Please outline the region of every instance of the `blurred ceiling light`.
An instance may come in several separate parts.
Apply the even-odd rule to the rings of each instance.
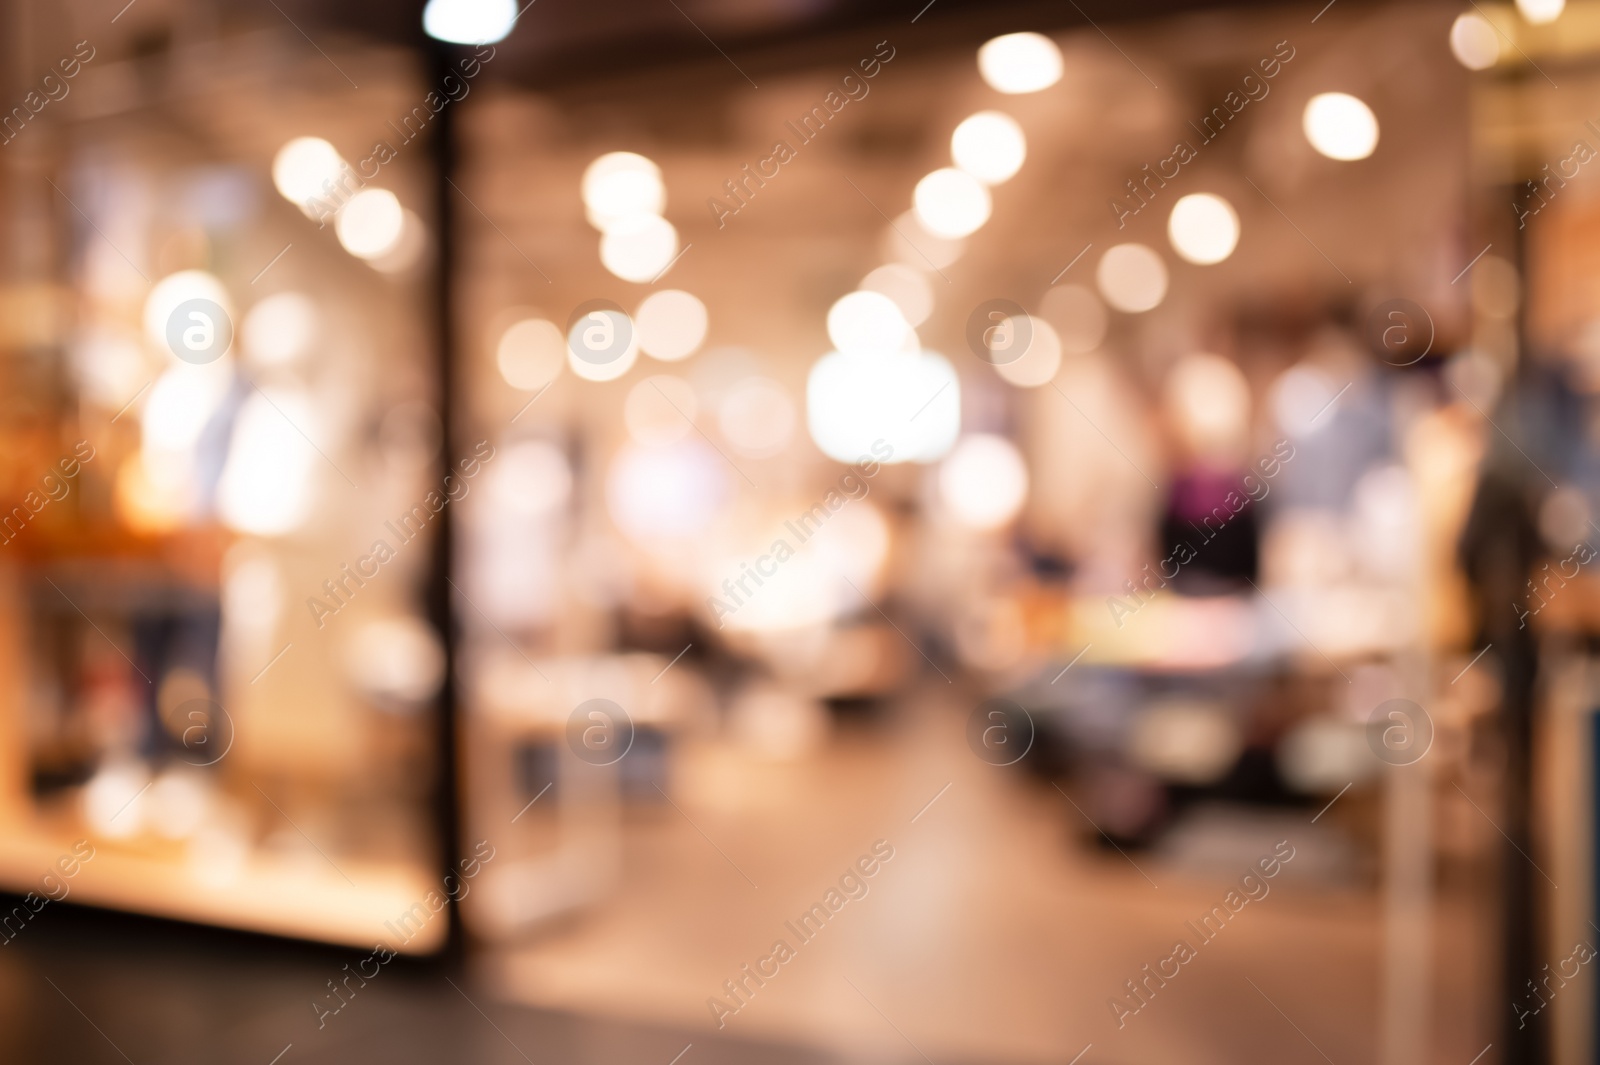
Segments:
[[[1242,372],[1232,361],[1216,354],[1194,353],[1180,358],[1168,374],[1164,386],[1167,411],[1178,433],[1190,447],[1203,453],[1219,451],[1236,446],[1248,430],[1251,400],[1249,386]]]
[[[966,240],[940,237],[930,232],[923,226],[914,210],[908,210],[894,220],[884,232],[880,244],[881,251],[884,257],[920,270],[938,270],[953,264],[965,252]]]
[[[183,304],[193,299],[209,300],[222,308],[225,314],[232,314],[231,300],[224,286],[213,274],[201,270],[184,270],[164,277],[153,286],[146,299],[143,310],[143,323],[147,340],[155,348],[177,358],[167,339],[169,317]]]
[[[678,233],[670,223],[657,215],[635,214],[618,221],[606,230],[601,240],[600,257],[605,269],[621,279],[637,283],[650,283],[671,263],[678,250]]]
[[[423,26],[427,35],[441,41],[459,44],[491,44],[504,39],[511,31],[518,16],[517,4],[512,0],[429,0],[423,12]]]
[[[653,447],[673,443],[688,435],[693,429],[699,406],[694,390],[687,381],[673,375],[656,375],[637,382],[630,391],[624,404],[624,422],[630,437],[639,444]]]
[[[539,318],[529,318],[516,321],[502,334],[496,349],[496,365],[504,380],[514,388],[532,392],[543,388],[559,376],[567,356],[566,341],[560,329],[555,323]]]
[[[336,182],[348,164],[328,141],[317,137],[298,137],[284,144],[276,154],[272,166],[273,182],[278,192],[286,199],[305,210],[309,201],[323,197],[326,184]]]
[[[900,263],[890,263],[873,270],[862,280],[859,289],[878,292],[893,300],[907,323],[914,327],[923,323],[933,311],[934,295],[926,276],[920,271]]]
[[[991,363],[1000,377],[1013,385],[1026,388],[1039,387],[1052,381],[1059,370],[1062,359],[1061,343],[1055,331],[1048,322],[1037,316],[1031,316],[1027,327],[1029,335],[1028,346],[1022,354],[1007,361],[995,360]],[[1000,331],[990,332],[991,337],[1001,336]],[[1016,335],[1014,326],[1012,335]]]
[[[751,457],[765,457],[781,451],[792,439],[796,421],[794,405],[781,385],[766,377],[752,377],[741,381],[727,392],[717,409],[718,426],[722,434],[739,453]]]
[[[1041,299],[1039,315],[1034,318],[1045,318],[1056,332],[1062,351],[1071,354],[1085,354],[1098,348],[1104,338],[1108,324],[1108,315],[1104,304],[1094,292],[1084,286],[1069,284],[1051,288]]]
[[[581,180],[581,194],[589,222],[603,232],[622,220],[638,215],[660,215],[665,205],[665,191],[659,167],[648,158],[635,153],[618,151],[605,154],[594,160],[586,169]]]
[[[959,433],[961,408],[959,379],[950,363],[942,356],[929,352],[852,356],[833,351],[815,362],[808,375],[806,397],[807,429],[820,451],[839,462],[854,463],[880,455],[886,444],[893,452],[882,460],[885,464],[935,461],[948,452]]]
[[[879,292],[858,290],[836,300],[827,314],[827,332],[837,350],[847,355],[876,355],[898,351],[904,346],[909,327],[897,304],[887,296]]]
[[[998,185],[1013,177],[1026,159],[1026,140],[1022,128],[1013,118],[1002,112],[990,110],[976,113],[961,122],[953,132],[951,140],[952,157],[957,167],[988,185]]]
[[[980,74],[989,86],[1002,93],[1017,94],[1036,92],[1055,84],[1062,76],[1063,62],[1060,50],[1052,40],[1038,33],[1020,32],[992,38],[978,49],[978,63]]]
[[[1108,249],[1099,262],[1096,277],[1101,296],[1115,309],[1129,313],[1138,313],[1150,310],[1159,305],[1165,297],[1168,282],[1166,266],[1160,256],[1147,246],[1136,243],[1124,243]]]
[[[662,361],[676,361],[692,355],[704,341],[708,330],[708,312],[703,302],[689,292],[668,289],[652,293],[640,303],[635,315],[639,346],[644,353]]]
[[[1532,24],[1545,24],[1553,21],[1561,15],[1566,5],[1566,0],[1516,0],[1516,6],[1524,18]]]
[[[566,457],[558,447],[544,440],[524,439],[506,446],[494,465],[488,481],[488,498],[497,511],[527,517],[542,517],[555,514],[566,507],[571,497],[573,484],[571,468]]]
[[[663,539],[680,539],[702,533],[712,522],[728,495],[727,461],[699,439],[687,439],[665,447],[645,448],[629,444],[614,459],[607,474],[606,495],[608,510],[620,530],[631,539],[644,546],[659,544]]]
[[[443,646],[433,628],[423,619],[410,615],[398,615],[365,622],[353,631],[345,648],[344,663],[348,675],[358,690],[370,698],[407,709],[423,705],[436,694],[443,680],[445,666]]]
[[[1240,226],[1237,214],[1225,198],[1209,193],[1195,193],[1183,196],[1175,204],[1169,218],[1168,234],[1173,247],[1181,257],[1192,263],[1206,265],[1222,262],[1231,255],[1239,240]]]
[[[281,536],[301,529],[311,511],[313,476],[317,455],[301,432],[316,436],[315,416],[309,399],[301,390],[270,389],[253,393],[240,409],[217,490],[218,515],[224,524],[236,532],[259,536]]]
[[[966,171],[948,167],[936,170],[921,179],[914,189],[914,209],[919,220],[930,233],[941,238],[952,239],[968,236],[982,226],[989,218],[992,206],[990,195],[986,186]]]
[[[629,371],[637,360],[639,350],[638,333],[631,319],[624,313],[615,309],[601,308],[590,312],[573,323],[566,340],[567,362],[577,376],[586,380],[602,382],[618,379]],[[601,352],[601,357],[592,359],[579,356],[579,350]],[[611,354],[619,337],[625,337],[626,341],[620,353]]]
[[[261,367],[289,365],[300,361],[307,355],[316,337],[319,325],[319,314],[315,304],[306,294],[287,290],[258,301],[245,316],[241,329],[244,353],[252,364]]]
[[[1003,437],[987,434],[974,434],[963,438],[940,467],[938,481],[942,501],[961,524],[973,529],[990,530],[1005,525],[1017,515],[1026,499],[1029,479],[1025,463],[1015,446]]]
[[[1498,34],[1491,24],[1479,14],[1468,12],[1458,16],[1452,25],[1449,35],[1450,48],[1455,57],[1462,65],[1471,70],[1483,70],[1493,66],[1498,59],[1500,48]]]
[[[336,234],[341,245],[351,254],[364,259],[377,259],[393,249],[400,240],[404,222],[403,208],[395,194],[386,189],[369,188],[356,193],[341,209],[335,219]]]
[[[1360,160],[1371,155],[1379,139],[1378,123],[1372,110],[1357,97],[1345,93],[1331,92],[1316,95],[1307,103],[1303,117],[1303,130],[1309,142],[1320,153],[1329,158],[1342,161]]]

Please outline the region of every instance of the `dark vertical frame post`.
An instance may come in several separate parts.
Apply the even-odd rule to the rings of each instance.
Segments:
[[[446,506],[439,515],[427,592],[427,614],[443,642],[444,673],[437,701],[436,813],[441,869],[447,874],[461,854],[461,808],[459,786],[457,628],[453,621],[451,576],[454,556],[454,508]],[[455,110],[459,103],[451,103],[438,111],[429,143],[433,166],[435,247],[433,285],[436,361],[436,391],[441,434],[441,459],[446,473],[453,469],[457,452],[455,408],[457,367],[453,300],[456,244],[452,181],[456,163]],[[424,38],[425,80],[430,89],[439,86],[451,67],[454,49],[450,44]],[[445,907],[449,919],[444,956],[458,960],[464,949],[464,931],[457,905]]]

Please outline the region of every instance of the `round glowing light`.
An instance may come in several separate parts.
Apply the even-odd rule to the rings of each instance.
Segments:
[[[646,157],[636,153],[619,151],[605,154],[594,160],[586,169],[581,181],[581,194],[589,222],[604,232],[616,223],[635,215],[660,215],[666,205],[665,190],[659,166]]]
[[[224,524],[235,531],[260,536],[280,536],[300,529],[311,512],[313,480],[318,456],[301,432],[314,436],[318,433],[314,409],[304,392],[270,389],[252,394],[245,402],[236,421],[217,492],[218,513]]]
[[[962,121],[953,132],[951,141],[952,157],[957,167],[988,185],[999,185],[1016,174],[1026,159],[1026,141],[1022,127],[1006,113],[991,110],[979,112]]]
[[[858,290],[842,297],[833,304],[827,315],[827,328],[829,336],[836,348],[847,355],[873,355],[897,351],[903,348],[909,328],[895,301],[879,292]]]
[[[328,141],[315,137],[299,137],[288,142],[276,153],[272,166],[272,176],[275,187],[284,198],[306,210],[308,202],[324,196],[325,186],[336,182],[348,164]]]
[[[645,354],[664,361],[676,361],[692,355],[704,341],[708,327],[708,314],[703,302],[690,293],[679,290],[662,290],[649,295],[638,306],[635,317],[639,346]]]
[[[496,349],[496,364],[504,380],[513,387],[525,391],[536,391],[545,387],[559,375],[567,357],[566,342],[559,327],[547,319],[530,318],[514,322],[502,335]]]
[[[1528,22],[1536,25],[1549,23],[1559,17],[1565,8],[1566,0],[1516,0],[1516,6],[1522,15]]]
[[[989,218],[992,206],[990,195],[986,186],[966,171],[953,168],[942,168],[932,172],[919,181],[914,191],[914,210],[920,222],[933,235],[946,239],[965,237],[980,228]]]
[[[1052,40],[1038,33],[1019,32],[993,38],[980,47],[978,54],[979,71],[985,82],[997,91],[1008,94],[1021,94],[1039,91],[1056,83],[1063,74],[1063,60],[1059,49]]]
[[[1238,216],[1229,203],[1221,197],[1210,193],[1196,193],[1183,196],[1175,204],[1169,217],[1168,230],[1169,239],[1179,255],[1191,263],[1206,265],[1221,262],[1230,256],[1238,243],[1240,228]]]
[[[143,322],[147,340],[162,351],[172,352],[167,336],[170,316],[183,304],[196,299],[205,299],[217,304],[227,315],[232,313],[231,302],[224,286],[214,275],[202,270],[183,270],[161,279],[149,292],[143,310]]]
[[[369,188],[357,193],[341,209],[335,220],[336,233],[340,243],[351,254],[364,259],[376,259],[393,249],[400,239],[404,221],[403,210],[397,197],[387,189]]]
[[[908,210],[900,216],[883,232],[880,247],[884,257],[919,270],[938,270],[953,264],[965,252],[966,240],[959,238],[950,239],[934,235],[923,226],[915,210]]]
[[[737,451],[749,457],[766,457],[781,451],[792,439],[796,421],[796,410],[788,395],[779,383],[763,377],[752,377],[739,382],[724,396],[718,408],[718,426],[722,434]]]
[[[526,517],[541,517],[555,514],[567,505],[572,493],[572,472],[565,455],[555,445],[542,440],[528,439],[509,444],[497,459],[488,483],[488,496],[496,511]]]
[[[899,309],[904,320],[913,327],[921,324],[932,312],[934,305],[934,294],[926,276],[920,271],[899,263],[890,263],[875,269],[864,278],[859,287],[863,290],[877,292],[889,297]]]
[[[1013,385],[1026,388],[1039,387],[1053,380],[1061,365],[1062,350],[1059,338],[1049,323],[1036,316],[1030,316],[1026,327],[1029,337],[1028,346],[1020,356],[1006,360],[997,359],[992,363],[999,376]],[[1022,327],[1013,326],[1011,335],[1017,335],[1022,331]],[[998,330],[990,336],[1001,336]]]
[[[1379,139],[1378,123],[1372,111],[1363,101],[1349,94],[1333,92],[1319,94],[1309,101],[1303,114],[1303,130],[1309,142],[1320,153],[1329,158],[1344,161],[1360,160],[1371,155]]]
[[[1127,243],[1109,248],[1098,264],[1096,279],[1101,295],[1113,308],[1129,313],[1140,313],[1157,307],[1166,295],[1168,280],[1165,264],[1156,252],[1143,244]]]
[[[638,333],[631,319],[621,311],[610,309],[599,309],[573,323],[565,344],[568,364],[577,376],[586,380],[603,382],[617,379],[627,373],[637,360],[639,351]],[[578,351],[604,350],[609,361],[593,361],[579,356]],[[615,349],[620,346],[622,350],[616,354]]]
[[[652,282],[670,263],[678,250],[678,233],[670,223],[657,215],[630,215],[611,226],[602,237],[600,251],[601,260],[606,269],[621,279],[638,283]]]
[[[315,339],[319,324],[319,316],[315,303],[305,294],[290,291],[271,295],[255,304],[245,316],[241,330],[244,352],[251,363],[262,367],[286,365],[298,362],[308,353]]]
[[[459,44],[481,44],[498,42],[508,36],[518,16],[518,9],[514,0],[429,0],[423,11],[423,26],[427,35],[441,41]]]
[[[951,449],[960,430],[960,383],[950,362],[938,354],[901,352],[864,356],[832,352],[818,360],[809,371],[806,396],[807,429],[820,450],[835,460],[851,464],[876,455],[883,463],[928,462],[939,459]]]
[[[1083,354],[1095,350],[1102,341],[1108,326],[1108,317],[1104,303],[1090,289],[1078,285],[1068,284],[1049,289],[1041,300],[1039,317],[1046,319],[1054,328],[1063,351],[1072,354]]]
[[[938,480],[941,500],[959,522],[971,528],[983,530],[995,529],[1011,521],[1021,509],[1028,492],[1028,475],[1025,463],[1015,446],[1003,437],[987,434],[975,434],[963,438],[940,467]]]
[[[640,381],[632,387],[624,404],[624,421],[631,438],[639,444],[654,447],[670,444],[682,439],[692,431],[699,407],[694,390],[687,381],[673,375],[656,375]]]
[[[655,544],[666,538],[686,538],[702,533],[709,526],[728,496],[727,461],[698,439],[687,439],[665,447],[649,448],[631,445],[619,452],[607,475],[606,494],[608,510],[622,533],[640,544]]]
[[[1471,70],[1483,70],[1493,66],[1499,57],[1500,45],[1497,32],[1488,21],[1476,13],[1468,12],[1458,16],[1452,25],[1449,35],[1450,48],[1455,57],[1462,65]]]

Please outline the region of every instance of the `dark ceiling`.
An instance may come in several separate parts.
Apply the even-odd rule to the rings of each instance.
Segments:
[[[1250,0],[1228,4],[1205,0],[1049,0],[704,0],[533,0],[501,50],[511,62],[496,63],[496,73],[534,87],[619,77],[681,64],[723,60],[718,50],[737,60],[740,67],[769,71],[816,60],[819,47],[826,52],[830,41],[857,41],[862,34],[916,33],[927,46],[966,45],[994,34],[1022,29],[1055,30],[1090,24],[1107,24],[1180,12],[1251,5]],[[302,26],[405,44],[422,44],[420,2],[389,3],[384,0],[235,0],[239,14],[271,14],[275,6]]]

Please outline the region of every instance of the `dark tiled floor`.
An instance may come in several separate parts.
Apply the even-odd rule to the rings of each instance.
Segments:
[[[449,963],[395,959],[320,1029],[311,1001],[327,991],[326,982],[366,955],[53,904],[0,950],[0,1061],[10,1065],[62,1062],[77,1065],[270,1065],[281,1052],[280,1065],[319,1063],[531,1065],[667,1065],[692,1042],[680,1065],[762,1062],[778,1065],[817,1065],[838,1060],[809,1051],[505,1006]],[[16,900],[1,897],[7,911]]]

